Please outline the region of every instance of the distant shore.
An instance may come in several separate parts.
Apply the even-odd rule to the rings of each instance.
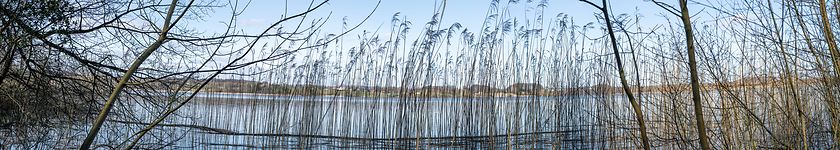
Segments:
[[[529,94],[519,94],[503,92],[493,93],[492,95],[483,93],[465,94],[442,94],[438,93],[422,94],[411,94],[403,95],[393,94],[364,92],[353,93],[349,94],[358,96],[349,96],[345,94],[321,94],[313,95],[291,94],[254,93],[244,92],[223,92],[203,91],[199,91],[199,93],[208,94],[225,94],[248,95],[286,96],[308,96],[331,97],[410,97],[414,98],[418,97],[439,98],[451,98],[474,97],[532,97],[555,96],[591,95],[598,95],[595,93],[567,94],[560,94],[552,93],[535,95]],[[774,87],[784,87],[782,86],[755,85],[751,86],[737,86],[729,87],[728,90],[758,89]],[[641,93],[646,94],[662,93],[667,91],[662,91],[661,87],[653,89],[648,87]],[[721,88],[707,85],[705,86],[701,86],[701,91],[717,91]],[[618,90],[618,87],[613,87],[617,91],[602,93],[603,94],[624,94],[623,91]],[[674,90],[685,92],[689,91],[688,87],[674,87]],[[637,88],[631,88],[633,94],[639,94]],[[186,93],[191,93],[195,91],[179,91]],[[169,91],[153,90],[159,92],[167,92]],[[344,91],[330,91],[333,92],[346,92]]]
[[[475,97],[532,97],[555,96],[571,96],[569,95],[529,95],[519,94],[519,95],[512,93],[496,93],[493,95],[481,94],[477,94],[470,96],[440,96],[418,95],[412,94],[401,97],[409,97],[415,98],[419,97],[438,98],[452,98]],[[280,96],[307,96],[330,97],[368,97],[372,98],[379,97],[400,97],[402,96],[357,96],[335,95],[337,94],[329,95],[307,95],[285,94],[281,94],[259,93],[247,93],[225,92],[211,92],[201,91],[198,93],[209,94],[224,94],[247,95],[257,95]],[[193,91],[180,91],[183,92],[188,92],[192,93]],[[622,93],[614,93],[617,94],[624,94]],[[383,93],[379,95],[384,95]]]

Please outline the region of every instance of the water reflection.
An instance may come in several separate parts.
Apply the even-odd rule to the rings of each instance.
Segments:
[[[471,149],[508,148],[595,148],[593,144],[585,144],[583,139],[594,138],[580,131],[591,132],[593,128],[581,125],[588,124],[596,124],[597,108],[590,110],[588,106],[596,105],[590,96],[562,97],[494,97],[472,98],[395,98],[373,97],[313,97],[291,96],[224,94],[202,94],[179,111],[180,116],[194,116],[189,118],[167,120],[165,127],[184,128],[185,138],[179,139],[176,145],[188,145],[194,148],[295,148],[318,149],[351,148],[356,149],[418,149],[441,148]]]

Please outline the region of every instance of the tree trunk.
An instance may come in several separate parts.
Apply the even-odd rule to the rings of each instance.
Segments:
[[[699,138],[701,149],[706,150],[710,149],[708,138],[706,134],[706,127],[701,102],[700,87],[695,55],[695,49],[694,44],[693,33],[690,20],[690,16],[686,4],[686,0],[680,0],[681,14],[681,18],[683,22],[684,26],[687,47],[689,60],[689,66],[691,78],[691,88],[693,97],[693,101],[696,121]]]
[[[643,146],[645,150],[650,150],[650,146],[648,137],[646,131],[646,127],[644,121],[644,117],[643,113],[639,104],[636,100],[627,82],[621,59],[616,40],[610,18],[607,8],[606,0],[602,0],[602,4],[601,10],[604,15],[605,21],[607,25],[608,32],[611,39],[613,51],[615,56],[620,78],[622,84],[623,90],[627,96],[629,101],[631,104],[636,115],[636,119],[639,126],[642,142]]]

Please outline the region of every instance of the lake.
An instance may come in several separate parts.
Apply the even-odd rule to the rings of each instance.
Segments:
[[[320,97],[199,93],[196,98],[179,110],[177,114],[170,117],[142,140],[149,143],[162,142],[176,148],[187,148],[210,149],[286,148],[329,149],[339,148],[362,149],[427,149],[449,148],[466,149],[526,148],[530,149],[553,148],[578,148],[589,149],[607,145],[592,144],[593,140],[606,136],[597,133],[604,128],[590,125],[603,124],[597,117],[603,112],[596,100],[605,96],[504,97],[483,97],[411,98],[385,97]],[[109,123],[112,129],[105,137],[121,135],[126,136],[146,125],[132,122],[114,120]],[[162,109],[150,109],[149,104],[131,104],[134,113],[148,123]]]
[[[201,93],[142,139],[143,147],[164,147],[180,149],[334,149],[339,148],[358,149],[635,149],[640,147],[639,131],[633,114],[623,94],[528,97],[436,97],[432,98],[287,96],[235,94]],[[732,93],[704,92],[704,96],[714,98],[703,103],[712,145],[721,148],[769,147],[785,141],[793,142],[800,133],[791,129],[792,123],[774,118],[780,115],[769,115],[780,111],[776,103],[783,98],[755,94],[743,90]],[[640,97],[650,138],[655,147],[667,149],[692,149],[697,147],[692,105],[689,93],[644,93]],[[106,124],[98,143],[119,143],[146,125],[141,123],[115,120]],[[134,116],[117,118],[131,118],[147,123],[162,113],[163,104],[151,103],[127,103],[124,109],[133,111]],[[827,122],[813,122],[808,130],[810,147],[818,149],[831,143],[831,134],[824,131]],[[801,105],[806,110],[825,110],[819,101],[804,101]],[[806,118],[818,118],[828,116],[824,111],[805,111]],[[818,100],[822,98],[812,95],[811,99]]]

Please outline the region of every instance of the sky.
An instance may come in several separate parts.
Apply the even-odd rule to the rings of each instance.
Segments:
[[[355,37],[364,31],[373,32],[379,28],[380,33],[387,32],[392,16],[396,13],[413,23],[412,32],[407,37],[416,37],[423,25],[430,20],[444,1],[435,0],[330,0],[327,4],[311,13],[307,21],[318,18],[329,17],[322,30],[331,33],[341,33],[342,21],[345,16],[350,27],[359,23],[374,10],[369,19],[361,24],[359,28],[347,35],[351,37]],[[236,22],[242,31],[257,34],[286,14],[292,15],[306,10],[312,1],[304,0],[252,0],[246,8],[242,6],[248,1],[241,2],[239,9],[245,9]],[[469,29],[475,31],[481,27],[490,5],[490,0],[448,0],[446,4],[442,24],[445,28],[456,22]],[[595,22],[597,9],[583,2],[576,0],[549,0],[544,12],[546,20],[544,24],[548,24],[550,19],[560,13],[566,14],[573,18],[580,25],[590,22]],[[644,24],[661,24],[665,22],[661,17],[665,11],[652,3],[641,0],[615,0],[607,2],[612,4],[611,10],[613,14],[632,14],[636,12],[643,16]],[[220,8],[203,22],[195,27],[199,30],[205,29],[209,33],[224,31],[220,22],[227,22],[231,12]],[[519,4],[511,5],[509,10],[510,14],[522,20],[533,17],[538,0],[529,3],[525,0],[520,0]],[[665,2],[676,6],[676,1],[670,2]],[[593,2],[601,6],[599,0]],[[315,5],[323,1],[315,1]],[[507,3],[502,0],[500,3]]]
[[[328,3],[308,14],[304,24],[316,20],[323,19],[327,21],[320,31],[327,33],[340,33],[342,29],[342,22],[346,17],[348,28],[360,24],[357,29],[345,35],[343,40],[347,43],[358,43],[358,36],[364,33],[378,32],[381,38],[389,32],[391,19],[395,13],[400,13],[400,17],[412,22],[411,29],[407,37],[410,42],[417,38],[424,26],[441,7],[443,0],[330,0]],[[324,1],[292,0],[285,1],[279,0],[255,0],[238,2],[237,9],[242,10],[242,14],[235,21],[239,31],[249,34],[259,34],[273,23],[283,18],[284,15],[288,16],[300,13],[308,9],[310,5],[316,5]],[[444,15],[441,25],[445,27],[457,22],[471,31],[475,32],[482,27],[490,5],[491,0],[447,0],[445,6]],[[673,21],[679,20],[651,2],[643,0],[614,0],[609,2],[612,15],[638,13],[641,17],[642,30],[649,30],[655,26],[667,23],[662,16],[667,16]],[[576,0],[549,0],[544,12],[545,26],[549,24],[554,17],[561,13],[565,14],[574,19],[575,25],[581,26],[590,22],[597,22],[596,15],[600,15],[599,10],[586,3]],[[230,13],[229,8],[222,8],[208,14],[210,16],[189,25],[206,34],[219,33],[225,31],[223,22],[229,22]],[[522,0],[517,4],[505,5],[508,1],[500,0],[500,6],[509,6],[509,15],[522,21],[526,20],[533,20],[536,7],[539,0],[529,2]],[[689,4],[692,15],[703,10],[702,6]],[[283,24],[284,30],[290,30],[299,20],[295,20],[288,24]],[[240,47],[247,44],[240,40],[232,47]],[[707,15],[695,15],[694,19],[703,20]],[[676,0],[662,1],[672,5],[678,5]],[[596,32],[587,32],[593,36],[600,36],[604,33]],[[371,17],[367,21],[362,22],[370,13]],[[602,5],[600,1],[592,1],[598,5]],[[270,45],[273,40],[264,40]],[[223,60],[219,62],[227,62]]]

